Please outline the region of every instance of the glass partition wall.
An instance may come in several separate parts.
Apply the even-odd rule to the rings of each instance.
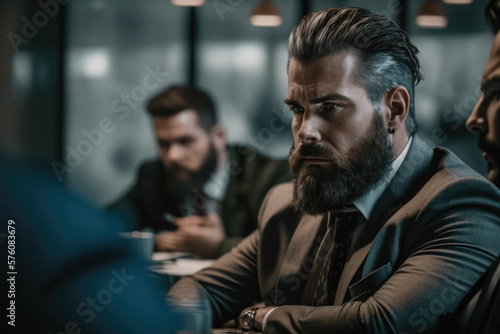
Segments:
[[[188,35],[189,9],[171,5],[169,1],[157,0],[138,1],[134,0],[89,1],[76,0],[68,4],[67,27],[65,122],[65,141],[63,156],[73,171],[63,176],[70,187],[83,193],[96,203],[102,205],[114,199],[132,184],[141,162],[148,159],[154,159],[157,153],[150,120],[145,111],[146,102],[165,87],[172,84],[187,84],[188,62]]]
[[[244,143],[271,157],[286,157],[292,141],[290,126],[291,114],[282,103],[287,91],[287,36],[303,15],[304,2],[299,0],[273,0],[280,10],[283,21],[282,26],[271,28],[250,26],[249,18],[259,0],[209,1],[195,9],[175,6],[167,0],[75,0],[67,5],[65,68],[64,142],[63,149],[64,164],[72,169],[61,176],[70,187],[82,193],[99,205],[106,205],[134,183],[138,168],[144,160],[155,159],[157,152],[150,119],[145,110],[146,102],[161,90],[171,85],[192,83],[208,92],[213,98],[230,143]],[[398,0],[308,0],[309,11],[338,6],[356,6],[368,8],[404,25],[414,43],[419,49],[424,80],[416,89],[416,108],[419,136],[432,145],[449,147],[480,173],[485,174],[486,166],[476,148],[476,137],[465,130],[464,123],[480,95],[479,83],[493,37],[486,25],[483,12],[486,1],[476,1],[466,6],[446,5],[449,23],[446,29],[422,29],[413,22],[422,1],[406,0],[404,12]]]

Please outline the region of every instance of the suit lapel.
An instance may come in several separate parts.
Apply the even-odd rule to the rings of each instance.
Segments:
[[[390,189],[386,189],[377,203],[376,212],[373,212],[356,244],[353,244],[354,249],[351,253],[350,257],[348,258],[341,276],[335,297],[334,305],[341,305],[343,302],[350,283],[358,269],[362,264],[368,253],[376,236],[384,224],[402,205],[394,195]],[[383,203],[383,206],[378,204]]]
[[[432,159],[432,149],[415,135],[406,157],[398,171],[376,204],[360,237],[356,243],[351,246],[355,247],[347,261],[337,289],[334,305],[341,305],[345,299],[348,288],[353,278],[365,259],[377,235],[389,218],[414,196],[427,181],[429,177],[428,169]]]
[[[314,256],[313,252],[315,241],[319,231],[325,226],[329,215],[313,217],[308,215],[304,215],[293,235],[290,242],[282,264],[276,289],[276,296],[283,295],[287,297],[282,304],[286,304],[291,305],[300,303],[300,299],[314,261]]]

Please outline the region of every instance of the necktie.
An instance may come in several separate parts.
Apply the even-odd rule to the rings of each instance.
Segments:
[[[315,306],[330,305],[334,299],[335,294],[348,254],[353,235],[356,229],[364,218],[360,211],[354,205],[336,210],[335,215],[335,222],[330,222],[317,254],[322,251],[327,252],[326,255],[317,257],[318,260],[323,262],[316,288],[314,292],[312,304]]]
[[[209,197],[203,192],[198,192],[193,201],[194,202],[195,214],[198,215],[203,216],[207,214],[209,210],[208,211]]]

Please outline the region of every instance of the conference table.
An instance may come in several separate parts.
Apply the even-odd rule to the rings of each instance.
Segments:
[[[178,252],[155,252],[152,256],[152,260],[149,269],[153,276],[157,278],[161,289],[165,292],[178,280],[182,277],[191,275],[213,264],[215,260],[209,259],[203,259],[197,258],[188,253]],[[235,328],[210,328],[210,334],[231,334],[252,333],[257,334],[262,332],[246,331]]]
[[[189,253],[179,252],[155,252],[152,256],[152,260],[149,269],[152,273],[156,274],[165,279],[168,287],[172,286],[174,283],[182,277],[192,275],[201,270],[213,264],[215,260],[211,259],[201,259],[195,257]]]

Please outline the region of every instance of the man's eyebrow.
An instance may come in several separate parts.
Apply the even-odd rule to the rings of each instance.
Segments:
[[[157,138],[157,142],[161,144],[166,144],[170,143],[170,140],[163,139]]]
[[[157,139],[158,144],[163,145],[170,145],[174,143],[178,143],[194,141],[194,137],[189,135],[185,135],[174,139]]]
[[[285,104],[290,105],[299,105],[299,103],[297,101],[286,98],[284,101]]]
[[[330,100],[340,100],[346,102],[351,102],[351,99],[350,99],[343,95],[339,94],[328,94],[326,95],[309,101],[310,103],[315,104],[321,103]]]
[[[327,94],[327,95],[314,99],[310,100],[309,103],[314,104],[316,104],[324,102],[330,100],[335,100],[339,101],[340,100],[346,102],[351,102],[351,99],[348,98],[340,94]],[[299,105],[301,104],[296,101],[291,99],[286,99],[285,98],[284,103],[288,105]]]
[[[500,78],[493,78],[485,82],[481,85],[481,90],[484,92],[489,92],[497,90],[500,90]]]

